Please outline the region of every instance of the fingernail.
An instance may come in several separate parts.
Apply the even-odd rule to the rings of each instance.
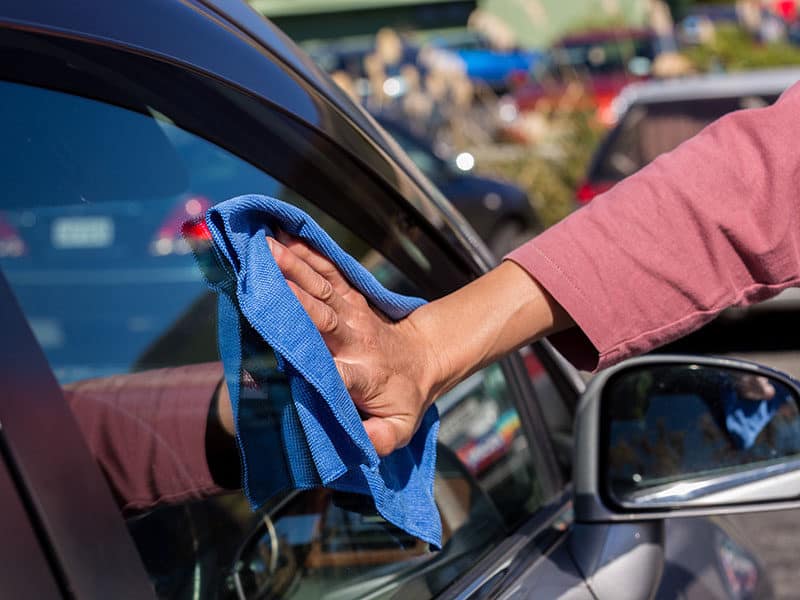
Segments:
[[[273,255],[276,259],[280,256],[283,250],[283,246],[278,242],[275,239],[267,237],[267,241],[270,249]]]

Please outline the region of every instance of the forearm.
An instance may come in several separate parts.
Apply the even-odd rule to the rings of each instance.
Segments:
[[[238,486],[238,462],[226,415],[225,398],[215,396],[222,380],[222,369],[220,363],[208,363],[83,381],[65,387],[65,396],[83,432],[85,439],[123,510],[142,510],[167,502],[171,503],[201,498],[222,492],[231,480]],[[225,477],[222,485],[217,474],[232,471],[233,477]]]
[[[495,361],[502,356],[535,340],[575,325],[573,319],[530,274],[514,263],[507,261],[488,273],[453,293],[428,304],[414,312],[409,319],[430,351],[431,381],[432,396],[437,397],[468,375]]]

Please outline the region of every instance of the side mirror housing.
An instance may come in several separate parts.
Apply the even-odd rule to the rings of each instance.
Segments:
[[[575,433],[575,519],[583,523],[648,520],[672,517],[723,514],[800,507],[800,385],[790,377],[758,365],[736,360],[686,356],[652,356],[627,361],[598,375],[590,384],[578,409]]]

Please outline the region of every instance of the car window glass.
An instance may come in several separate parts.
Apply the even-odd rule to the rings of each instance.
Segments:
[[[183,402],[182,418],[205,428],[211,396],[220,382],[216,334],[216,300],[206,287],[179,230],[181,224],[228,197],[253,192],[273,195],[307,210],[349,252],[360,259],[385,284],[402,293],[420,293],[419,286],[373,248],[321,210],[325,199],[304,199],[273,177],[216,145],[178,128],[156,109],[144,114],[67,94],[0,81],[1,120],[11,133],[0,144],[2,179],[9,183],[0,208],[0,264],[92,447],[115,447],[119,453],[98,459],[126,515],[129,529],[160,598],[228,598],[269,596],[280,591],[301,599],[335,591],[338,597],[361,597],[367,593],[415,589],[414,598],[437,594],[542,503],[542,495],[505,366],[500,362],[479,372],[446,395],[440,403],[442,422],[436,477],[436,498],[444,523],[445,548],[437,554],[387,524],[359,498],[315,490],[279,496],[254,513],[240,492],[223,494],[206,479],[193,488],[197,465],[181,457],[183,440],[155,427],[172,402]],[[166,469],[191,492],[178,502],[165,494],[153,501],[127,497],[125,471],[132,464],[155,471]],[[148,463],[147,450],[169,447],[168,465]],[[120,419],[128,424],[119,430],[133,434],[117,441],[117,432],[97,427]],[[79,126],[81,138],[69,132]]]
[[[573,401],[569,403],[557,386],[552,377],[531,346],[521,348],[520,353],[526,373],[531,383],[541,416],[550,438],[551,444],[563,475],[568,479],[572,465],[573,451],[573,436],[574,414],[570,406],[574,406],[577,401],[577,393],[574,393]]]
[[[557,65],[561,68],[571,68],[583,73],[598,75],[618,74],[625,71],[631,60],[638,57],[652,60],[654,53],[651,39],[647,37],[621,37],[616,39],[599,39],[595,41],[567,41],[556,47],[551,51]]]

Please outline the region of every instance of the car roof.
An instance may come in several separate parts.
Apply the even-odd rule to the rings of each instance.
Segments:
[[[573,44],[587,44],[636,39],[647,39],[654,36],[652,30],[645,28],[622,28],[592,29],[580,33],[568,34],[557,41],[553,46],[558,47]]]
[[[665,102],[698,100],[716,98],[742,97],[753,95],[774,95],[779,94],[800,80],[800,68],[782,68],[738,73],[713,74],[633,83],[625,87],[615,101],[617,113],[621,114],[634,104],[649,104]]]

